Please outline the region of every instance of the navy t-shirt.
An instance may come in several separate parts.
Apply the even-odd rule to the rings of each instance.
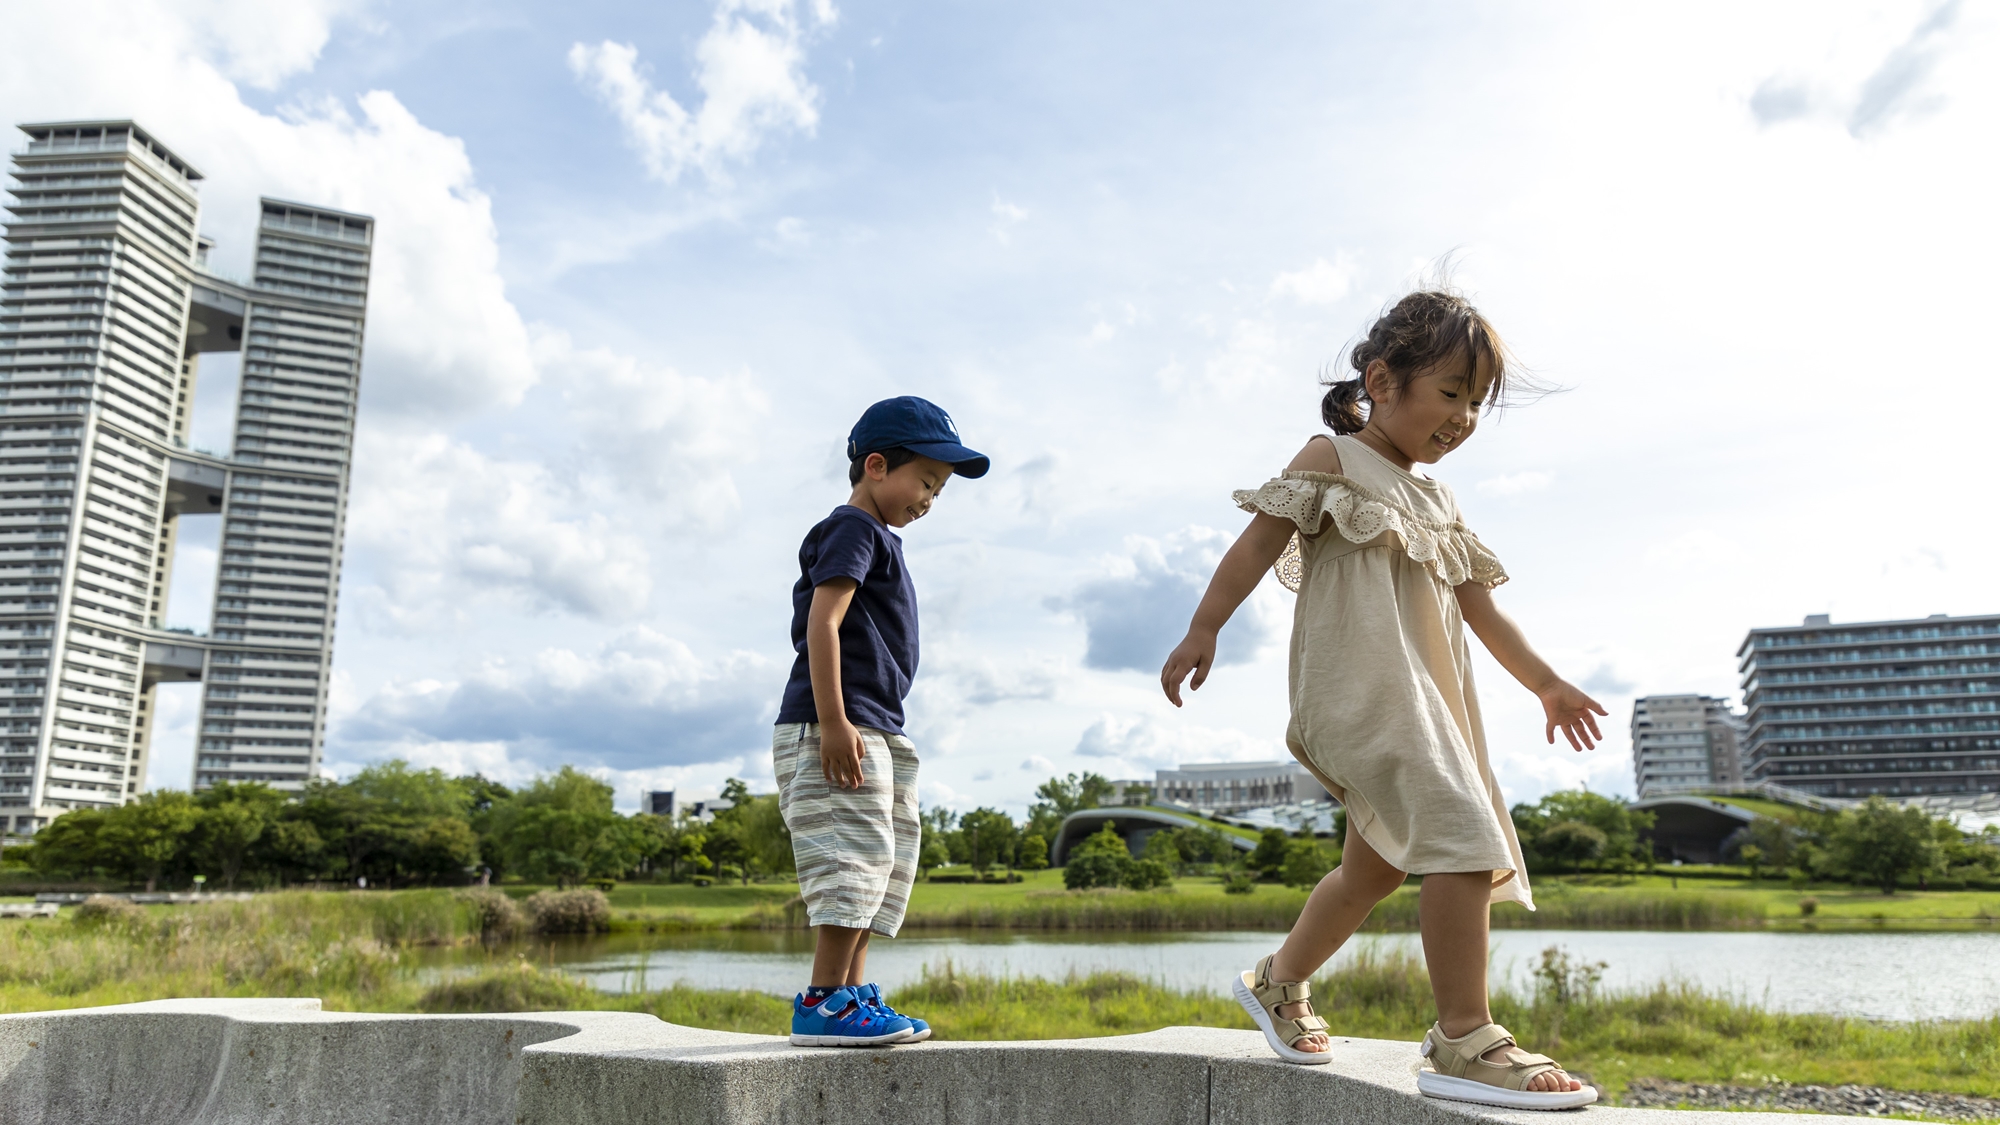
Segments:
[[[808,533],[799,552],[801,577],[794,587],[791,636],[797,656],[775,722],[819,722],[809,671],[806,629],[815,588],[841,576],[855,580],[859,586],[839,629],[842,692],[846,716],[852,724],[903,735],[903,699],[907,697],[918,662],[918,620],[914,587],[905,563],[900,538],[860,508],[842,504]]]

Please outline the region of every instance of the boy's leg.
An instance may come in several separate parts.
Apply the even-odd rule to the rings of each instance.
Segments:
[[[895,838],[890,824],[893,796],[892,765],[879,733],[864,730],[864,785],[859,789],[844,789],[827,782],[821,762],[818,724],[788,724],[778,727],[774,743],[774,773],[779,784],[781,813],[792,836],[795,864],[810,925],[824,929],[859,931],[869,929],[895,866]],[[833,934],[820,938],[820,947],[831,959],[825,967],[838,979],[845,976],[852,941]]]
[[[816,946],[810,984],[814,989],[830,991],[861,982],[854,977],[851,970],[857,959],[864,959],[869,930],[822,924],[816,928]]]
[[[919,762],[914,745],[908,738],[869,731],[868,736],[882,738],[891,763],[892,794],[887,826],[892,834],[893,861],[880,904],[869,926],[876,934],[893,938],[899,930],[904,918],[915,879],[922,838],[917,782]]]
[[[857,937],[846,969],[845,978],[842,983],[846,985],[857,986],[867,983],[865,971],[868,949],[872,931],[866,929],[857,931]]]
[[[1427,968],[1433,987],[1440,1028],[1447,1038],[1457,1039],[1491,1022],[1487,976],[1490,911],[1491,872],[1425,874],[1420,895],[1420,926]],[[1556,1092],[1582,1089],[1580,1083],[1558,1071],[1537,1076],[1526,1087],[1535,1092]],[[1515,1048],[1503,1044],[1482,1056],[1489,1062],[1504,1063],[1506,1054]]]

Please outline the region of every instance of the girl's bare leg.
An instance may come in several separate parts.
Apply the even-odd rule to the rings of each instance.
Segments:
[[[1274,981],[1307,981],[1352,936],[1376,904],[1404,883],[1405,873],[1384,861],[1350,824],[1346,835],[1341,863],[1315,886],[1300,916],[1273,960],[1271,971]],[[1316,1052],[1329,1049],[1330,1043],[1323,1034],[1315,1034],[1294,1044],[1297,1050]],[[1281,1005],[1277,1014],[1291,1019],[1305,1014],[1306,1004]]]
[[[1487,978],[1491,877],[1489,871],[1424,875],[1420,899],[1420,929],[1441,1030],[1453,1040],[1491,1022]],[[1564,1074],[1548,1073],[1535,1078],[1527,1088],[1541,1093],[1580,1089],[1582,1084]],[[1510,1048],[1503,1045],[1484,1055],[1488,1062],[1503,1063]]]

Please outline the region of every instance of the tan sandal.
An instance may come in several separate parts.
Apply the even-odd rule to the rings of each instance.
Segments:
[[[1272,1049],[1285,1061],[1305,1065],[1325,1064],[1331,1060],[1331,1050],[1312,1052],[1295,1049],[1294,1044],[1315,1034],[1324,1034],[1330,1025],[1310,1009],[1311,985],[1307,982],[1273,982],[1269,975],[1275,954],[1259,960],[1254,970],[1240,973],[1232,984],[1232,993],[1263,1033]],[[1307,1003],[1307,1013],[1301,1017],[1291,1018],[1278,1015],[1277,1008],[1292,1003]]]
[[[1427,1096],[1506,1108],[1548,1110],[1580,1107],[1597,1101],[1597,1090],[1587,1084],[1575,1091],[1532,1091],[1525,1088],[1536,1078],[1547,1073],[1567,1074],[1550,1057],[1520,1050],[1512,1034],[1498,1024],[1489,1023],[1457,1039],[1447,1038],[1437,1023],[1426,1034],[1419,1052],[1430,1064],[1418,1071],[1418,1090]],[[1510,1046],[1505,1063],[1490,1063],[1482,1056],[1502,1045]]]

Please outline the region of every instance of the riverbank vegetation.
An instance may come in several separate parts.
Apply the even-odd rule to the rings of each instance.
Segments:
[[[438,1012],[601,1009],[646,1012],[685,1025],[770,1034],[784,1030],[789,1003],[761,993],[673,988],[622,995],[604,994],[542,963],[535,943],[480,943],[495,923],[477,894],[419,890],[389,894],[273,893],[242,902],[64,911],[60,919],[0,923],[0,1011],[43,1010],[175,997],[228,996],[318,996],[331,1011]],[[1707,1083],[1862,1083],[1902,1089],[2000,1095],[2000,1019],[1893,1023],[1771,1012],[1745,1000],[1670,982],[1631,992],[1599,990],[1594,969],[1555,950],[1545,954],[1533,989],[1495,996],[1495,1016],[1531,1049],[1550,1053],[1614,1093],[1641,1076]],[[895,995],[896,1003],[929,1019],[942,1039],[1049,1039],[1132,1033],[1177,1025],[1249,1027],[1242,1010],[1222,995],[1165,989],[1130,976],[1111,974],[1055,982],[981,977],[940,965]],[[1422,962],[1399,952],[1365,949],[1315,984],[1320,1009],[1338,1035],[1415,1040],[1434,1017]],[[425,947],[456,944],[464,949],[459,976],[423,970]]]

